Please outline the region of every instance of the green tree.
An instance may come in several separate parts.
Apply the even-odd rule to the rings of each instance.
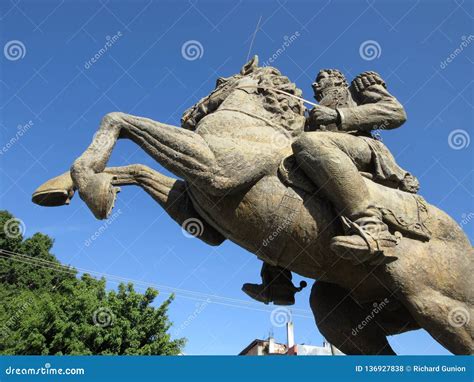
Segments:
[[[106,279],[96,279],[85,273],[78,279],[76,270],[62,265],[50,252],[54,240],[38,232],[30,238],[24,239],[21,232],[21,225],[8,211],[0,211],[0,285],[0,354],[24,354],[59,355],[63,354],[112,355],[174,355],[180,353],[185,343],[185,339],[172,339],[168,333],[171,324],[167,315],[168,308],[173,299],[173,295],[157,307],[151,306],[159,292],[149,287],[144,294],[137,293],[132,284],[120,284],[117,291],[106,291]],[[23,254],[23,257],[10,252]]]

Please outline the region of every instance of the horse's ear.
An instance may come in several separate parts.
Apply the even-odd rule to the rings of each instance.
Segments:
[[[240,72],[241,75],[246,75],[251,73],[256,69],[258,68],[258,57],[256,54],[252,59],[243,66]]]

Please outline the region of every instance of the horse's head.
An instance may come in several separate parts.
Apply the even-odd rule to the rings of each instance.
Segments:
[[[251,60],[244,65],[239,73],[227,78],[221,77],[217,79],[215,89],[206,97],[202,99],[192,107],[185,111],[181,120],[182,127],[191,130],[195,130],[200,120],[207,115],[216,111],[224,100],[237,90],[242,89],[258,94],[262,109],[271,114],[271,122],[286,129],[293,135],[298,135],[303,129],[305,108],[302,101],[292,96],[301,97],[302,91],[295,86],[287,77],[282,75],[276,68],[270,67],[258,67],[258,57],[254,56]]]

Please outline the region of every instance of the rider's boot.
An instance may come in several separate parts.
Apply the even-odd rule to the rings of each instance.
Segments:
[[[396,246],[399,240],[396,236],[390,233],[386,224],[382,221],[381,212],[375,208],[369,208],[357,216],[353,217],[354,220],[344,217],[342,217],[345,227],[347,235],[334,237],[331,241],[330,248],[342,258],[354,260],[360,263],[368,261],[373,261],[378,255],[382,255],[385,249]]]
[[[285,269],[264,263],[261,273],[262,280],[262,284],[255,284],[247,283],[243,285],[242,289],[247,295],[256,300],[263,303],[268,304],[271,302],[276,305],[293,305],[295,302],[295,293],[301,291],[306,286],[306,282],[302,281],[299,288],[294,286],[291,280],[292,276],[290,271]]]
[[[242,290],[250,297],[260,302],[267,304],[271,302],[276,305],[295,305],[295,293],[293,284],[290,281],[289,285],[280,286],[273,285],[269,286],[265,286],[265,284],[256,284],[246,283],[242,286]]]

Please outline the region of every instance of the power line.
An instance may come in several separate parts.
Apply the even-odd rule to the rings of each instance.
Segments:
[[[0,249],[0,258],[8,259],[22,263],[47,269],[54,271],[75,275],[77,271],[81,273],[87,273],[99,277],[104,277],[108,280],[114,282],[128,282],[145,287],[153,287],[164,293],[169,295],[173,294],[180,297],[199,301],[227,306],[247,309],[256,311],[271,312],[274,308],[265,309],[260,304],[233,298],[189,290],[170,287],[170,286],[155,284],[114,275],[81,268],[72,268],[68,266],[48,260],[36,258],[32,256]],[[291,309],[293,316],[314,319],[310,311],[303,309]]]
[[[200,292],[188,291],[191,295],[184,294],[181,292],[176,292],[174,289],[169,292],[162,292],[169,295],[173,294],[183,298],[226,306],[240,308],[257,311],[270,312],[270,309],[264,309],[251,306],[248,302],[244,301],[216,295],[206,294]],[[4,258],[30,265],[37,266],[59,272],[75,275],[76,271],[69,267],[55,264],[55,267],[50,267],[46,264],[42,264],[39,262],[32,261],[24,258],[16,259],[10,254],[0,253],[0,258]],[[112,275],[107,276],[111,279],[115,279],[118,281],[112,280],[112,282],[131,282],[137,284],[142,284],[146,286],[151,286],[157,289],[164,287],[156,284],[140,282],[139,280],[135,280]],[[93,274],[105,277],[108,274],[87,270],[83,270],[80,272]],[[312,319],[313,317],[297,313],[291,315],[299,317]],[[194,296],[191,294],[202,295],[200,296]],[[216,301],[216,299],[220,299],[224,301]],[[230,302],[226,302],[226,300],[230,300]],[[165,287],[171,289],[171,287]]]

